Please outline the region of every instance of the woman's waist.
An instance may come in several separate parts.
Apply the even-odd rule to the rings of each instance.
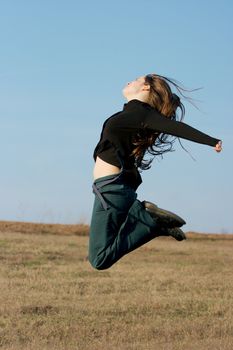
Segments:
[[[107,176],[116,175],[120,173],[121,171],[122,170],[118,167],[107,162],[106,162],[97,156],[93,172],[94,181],[95,180],[99,178]]]
[[[97,156],[97,161],[94,170],[94,182],[100,182],[104,181],[108,179],[112,179],[116,178],[116,180],[114,180],[114,183],[122,183],[127,184],[131,187],[135,189],[141,184],[142,180],[140,174],[135,166],[128,168],[122,167],[121,169],[115,166],[105,162],[99,158],[99,160]]]

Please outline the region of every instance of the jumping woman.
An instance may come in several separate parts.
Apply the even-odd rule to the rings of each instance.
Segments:
[[[171,83],[183,95],[179,86],[172,80],[156,74],[149,74],[140,77],[126,85],[123,89],[123,95],[127,100],[122,111],[115,113],[104,122],[100,140],[95,149],[94,156],[95,161],[93,190],[95,198],[90,228],[89,247],[89,261],[94,268],[101,270],[109,268],[123,256],[155,238],[161,236],[170,236],[179,241],[186,239],[185,235],[180,227],[186,223],[180,216],[160,208],[151,202],[138,200],[136,191],[142,181],[139,169],[144,170],[149,169],[152,159],[146,160],[145,155],[149,154],[156,156],[172,150],[173,141],[167,140],[171,136],[185,139],[195,142],[212,146],[216,152],[220,152],[222,148],[222,141],[209,136],[182,122],[185,113],[185,109],[178,95],[172,92]],[[177,112],[178,108],[182,114],[179,121]]]

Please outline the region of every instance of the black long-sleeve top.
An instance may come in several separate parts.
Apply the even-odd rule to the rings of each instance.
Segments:
[[[122,111],[116,113],[107,119],[104,123],[100,138],[93,155],[95,160],[97,156],[103,160],[120,168],[123,163],[125,169],[133,169],[135,162],[134,156],[132,154],[134,147],[133,142],[140,129],[145,128],[153,130],[155,132],[167,134],[210,146],[214,146],[221,140],[212,137],[182,122],[172,120],[161,114],[147,103],[136,99],[134,99],[124,104]]]

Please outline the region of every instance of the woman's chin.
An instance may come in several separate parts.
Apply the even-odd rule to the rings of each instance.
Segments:
[[[123,89],[122,91],[122,95],[127,99],[127,95],[128,96],[127,92]]]

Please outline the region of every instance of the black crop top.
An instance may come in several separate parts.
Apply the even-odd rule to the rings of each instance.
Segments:
[[[115,166],[120,167],[123,165],[125,169],[131,169],[135,168],[135,161],[132,152],[134,148],[133,141],[139,130],[145,127],[156,132],[167,134],[210,146],[215,146],[220,140],[207,135],[192,127],[182,122],[172,120],[162,115],[155,109],[148,104],[137,99],[133,99],[123,105],[123,110],[114,114],[104,122],[100,138],[93,155],[95,161],[97,156],[103,160]]]

